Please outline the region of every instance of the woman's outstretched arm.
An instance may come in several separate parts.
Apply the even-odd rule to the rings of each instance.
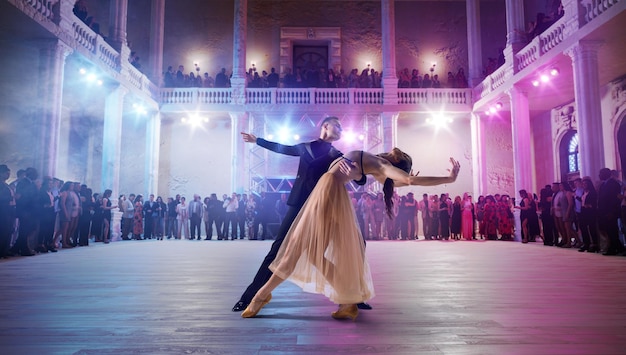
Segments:
[[[396,187],[411,185],[432,186],[453,182],[457,179],[460,168],[460,163],[456,160],[450,157],[450,161],[452,165],[449,176],[418,176],[409,174],[402,170],[395,167],[390,163],[382,158],[379,170],[384,176],[393,180]]]

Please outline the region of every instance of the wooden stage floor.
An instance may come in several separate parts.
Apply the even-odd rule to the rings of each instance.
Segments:
[[[158,241],[152,240],[98,244],[30,257],[16,257],[0,262],[0,283],[4,285],[0,297],[0,354],[332,354],[588,354],[626,354],[626,258],[585,253],[534,244],[499,242],[380,241],[368,243],[367,253],[373,272],[377,296],[369,302],[375,309],[361,312],[356,322],[334,320],[329,315],[336,307],[322,296],[305,293],[287,281],[274,292],[274,298],[255,319],[243,319],[230,309],[251,280],[272,241]]]

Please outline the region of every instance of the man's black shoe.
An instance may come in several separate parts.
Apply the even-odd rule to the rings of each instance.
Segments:
[[[371,310],[372,308],[372,306],[366,303],[361,303],[357,304],[357,306],[358,309],[367,310]]]
[[[242,301],[238,301],[234,306],[232,309],[233,312],[241,312],[245,310],[248,305]]]

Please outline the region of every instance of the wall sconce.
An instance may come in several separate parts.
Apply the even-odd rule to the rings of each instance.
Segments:
[[[503,108],[503,104],[501,102],[497,102],[495,105],[491,105],[485,112],[485,114],[488,116],[492,116],[490,115],[495,114],[498,112]]]
[[[558,68],[552,68],[548,71],[539,73],[538,77],[537,78],[532,80],[531,82],[534,87],[539,87],[542,83],[546,83],[550,81],[552,77],[557,77],[560,73],[560,72]]]
[[[431,77],[433,73],[434,73],[436,65],[436,62],[432,62],[431,64],[432,64],[430,69],[429,69],[431,73]]]

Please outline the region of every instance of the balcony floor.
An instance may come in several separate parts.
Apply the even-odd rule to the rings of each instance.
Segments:
[[[508,242],[369,242],[367,252],[373,271],[377,295],[371,302],[373,310],[361,312],[356,322],[333,320],[329,314],[336,308],[322,296],[307,294],[288,282],[278,288],[271,303],[264,308],[257,319],[244,319],[229,310],[251,278],[270,245],[269,241],[165,241],[116,242],[106,245],[98,244],[27,258],[14,258],[0,262],[0,282],[5,285],[0,306],[0,349],[3,354],[327,354],[623,354],[626,341],[625,258],[604,256],[557,248]]]

